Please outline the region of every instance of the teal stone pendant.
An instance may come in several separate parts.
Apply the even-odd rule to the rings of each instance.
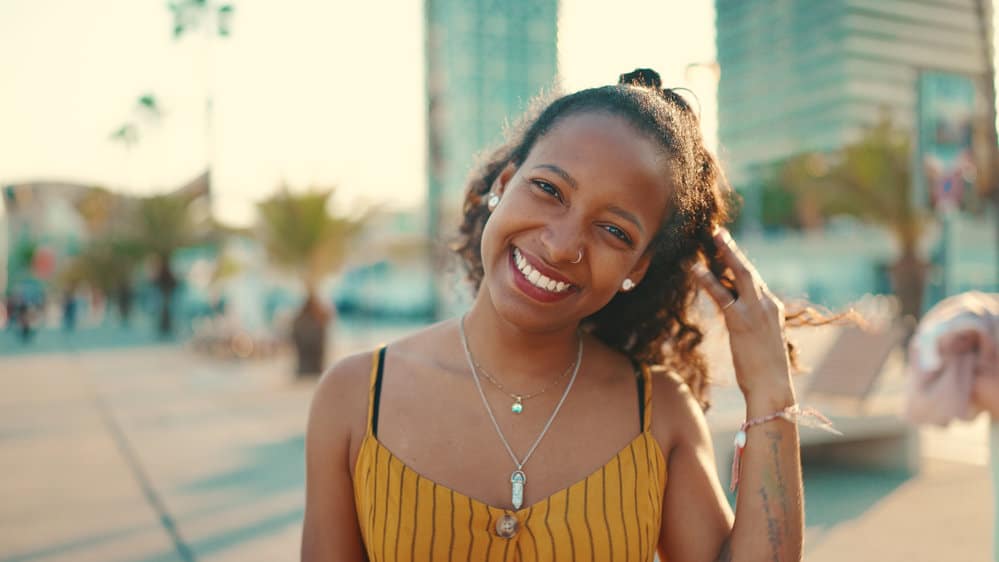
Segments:
[[[511,411],[515,414],[520,414],[523,410],[523,405],[521,397],[517,396],[514,403],[511,407]]]
[[[515,509],[520,509],[523,504],[524,491],[524,487],[526,483],[526,474],[520,470],[516,470],[511,475],[511,479],[512,495],[511,500]]]

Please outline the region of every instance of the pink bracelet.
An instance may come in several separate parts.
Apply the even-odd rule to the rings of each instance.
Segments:
[[[735,447],[731,477],[730,492],[734,492],[737,488],[741,471],[741,457],[747,441],[746,431],[753,426],[762,424],[779,418],[784,419],[792,423],[799,423],[806,426],[818,428],[839,435],[843,434],[832,427],[832,422],[816,410],[812,408],[800,408],[798,404],[793,404],[780,411],[761,417],[746,421],[742,423],[739,430],[736,434],[734,442]]]

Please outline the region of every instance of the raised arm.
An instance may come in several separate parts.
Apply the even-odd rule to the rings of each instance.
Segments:
[[[769,290],[754,268],[725,230],[721,228],[715,235],[720,259],[731,273],[737,294],[733,296],[706,267],[700,264],[693,270],[702,287],[722,310],[728,332],[736,379],[746,401],[746,420],[754,420],[775,414],[794,404],[796,399],[790,377],[790,366],[784,329],[785,318],[783,304]],[[735,521],[726,545],[718,556],[721,560],[799,561],[802,556],[804,523],[801,470],[797,426],[778,418],[748,428],[742,458]]]
[[[319,381],[311,403],[306,436],[306,501],[301,548],[301,562],[363,562],[365,557],[356,515],[349,461],[353,434],[358,440],[362,434],[367,402],[367,375],[370,368],[370,356],[358,355],[345,359],[331,368]],[[363,423],[358,433],[358,421]]]

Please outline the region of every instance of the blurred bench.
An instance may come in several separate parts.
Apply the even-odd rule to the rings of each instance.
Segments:
[[[813,372],[795,378],[796,388],[806,388],[797,394],[800,403],[817,409],[833,421],[842,436],[803,426],[799,431],[803,462],[816,462],[842,465],[859,468],[898,470],[912,474],[918,471],[920,462],[919,431],[901,417],[903,394],[901,367],[904,362],[902,343],[905,328],[893,324],[867,329],[851,326],[842,327]],[[746,414],[743,409],[730,407],[714,415],[709,411],[709,423],[712,433],[717,465],[724,484],[728,484],[733,451],[733,439]],[[890,369],[896,376],[886,381],[882,375]]]

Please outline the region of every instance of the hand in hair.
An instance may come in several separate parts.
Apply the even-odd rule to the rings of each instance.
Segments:
[[[748,400],[759,397],[793,401],[794,392],[790,377],[790,361],[786,344],[784,305],[768,288],[754,267],[737,246],[727,230],[719,228],[714,235],[721,261],[733,275],[735,295],[701,262],[696,262],[692,269],[700,285],[722,310],[729,334],[731,351],[738,384]]]

